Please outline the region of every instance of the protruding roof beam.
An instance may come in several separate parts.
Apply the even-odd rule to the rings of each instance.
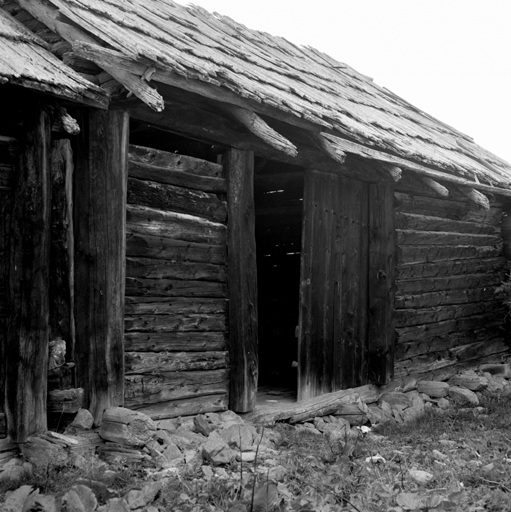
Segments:
[[[384,170],[389,173],[392,178],[395,182],[397,182],[401,179],[402,175],[402,169],[396,165],[382,163],[381,165]]]
[[[226,107],[229,112],[252,133],[257,136],[276,149],[283,152],[289,156],[296,157],[298,153],[296,146],[268,125],[262,118],[252,111],[244,108],[232,105],[226,106]]]
[[[340,150],[333,145],[327,140],[321,132],[317,134],[312,134],[313,138],[318,143],[319,147],[325,151],[332,159],[340,164],[344,164],[346,159],[346,153]]]
[[[489,199],[483,194],[477,190],[467,187],[460,186],[458,187],[462,194],[472,201],[484,208],[489,211],[490,207]]]
[[[425,177],[421,177],[421,181],[430,188],[436,192],[439,196],[444,197],[448,197],[449,195],[449,191],[447,188],[436,181],[428,177],[423,176]]]

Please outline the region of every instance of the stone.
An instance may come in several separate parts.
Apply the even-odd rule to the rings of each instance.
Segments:
[[[219,419],[223,428],[227,428],[233,425],[244,424],[243,419],[233,411],[228,410],[218,414]]]
[[[196,432],[203,435],[207,437],[211,432],[215,430],[215,427],[207,419],[202,413],[194,417],[194,428]]]
[[[417,389],[420,393],[424,393],[432,398],[442,398],[447,396],[449,388],[449,384],[445,382],[435,381],[426,381],[422,380],[417,382]]]
[[[412,407],[410,407],[401,412],[403,413],[402,414],[404,422],[406,422],[414,420],[420,417],[424,412],[424,406],[416,405],[412,405]]]
[[[218,433],[223,440],[231,447],[241,450],[251,450],[258,437],[259,437],[255,428],[251,425],[244,425],[236,424],[222,430],[219,430]]]
[[[68,454],[64,447],[60,444],[54,443],[39,437],[29,437],[26,442],[20,445],[21,452],[25,459],[36,467],[47,467],[50,465],[64,465],[68,460]]]
[[[464,373],[465,374],[456,375],[451,378],[449,382],[450,385],[453,386],[463,387],[475,392],[483,390],[488,387],[488,380],[486,377]]]
[[[249,462],[254,462],[256,458],[256,452],[254,451],[247,451],[245,452],[238,452],[236,457],[238,461]]]
[[[9,466],[5,465],[0,473],[0,483],[13,483],[18,481],[27,475],[29,475],[31,471],[27,469],[24,465],[11,465]]]
[[[421,485],[425,485],[434,479],[434,475],[428,472],[420,470],[412,469],[411,468],[408,472],[409,476],[418,484]]]
[[[273,481],[283,481],[287,475],[288,472],[286,468],[282,466],[278,465],[270,469],[268,473],[268,478]]]
[[[435,460],[443,461],[444,460],[448,459],[448,456],[444,454],[438,450],[434,449],[432,452],[432,455]]]
[[[411,405],[411,402],[409,396],[402,392],[384,392],[380,397],[378,403],[381,404],[382,400],[386,402],[393,408],[400,407],[401,409],[405,409]]]
[[[220,437],[220,435],[214,430],[208,437],[206,442],[202,446],[202,454],[204,459],[208,461],[213,465],[227,464],[234,461],[236,457],[236,452],[230,448],[226,441]]]
[[[449,396],[456,402],[461,405],[466,405],[479,406],[479,400],[477,396],[474,392],[462,387],[452,386],[449,390]]]
[[[104,483],[96,480],[92,480],[87,478],[80,478],[75,481],[75,485],[80,485],[87,486],[94,494],[99,502],[106,502],[109,498],[119,497],[117,492],[111,489]]]
[[[405,393],[412,391],[417,389],[417,385],[418,379],[413,377],[408,376],[403,379],[402,390]]]
[[[373,405],[369,405],[368,408],[369,409],[368,413],[368,417],[371,424],[373,425],[381,423],[385,421],[385,416],[380,407]]]
[[[321,417],[315,417],[313,420],[314,425],[318,431],[323,432],[326,424],[325,420]]]
[[[88,430],[92,428],[94,423],[94,419],[92,415],[88,410],[84,409],[79,409],[75,417],[70,425],[72,427],[80,428],[81,429]]]
[[[154,501],[157,495],[168,481],[167,479],[161,479],[161,480],[150,482],[143,486],[141,490],[131,490],[123,497],[131,510],[140,509],[147,506]]]
[[[444,398],[440,398],[437,402],[437,406],[441,409],[444,410],[448,409],[450,407],[450,403],[448,399]]]
[[[390,419],[393,418],[392,407],[386,401],[382,401],[380,405],[381,409],[383,414],[386,419]]]
[[[108,500],[105,505],[98,508],[96,512],[131,512],[127,505],[126,501],[121,498],[113,498]]]
[[[184,460],[182,452],[179,449],[174,443],[169,442],[164,445],[164,448],[162,452],[161,452],[163,456],[169,462],[176,460]]]
[[[511,378],[511,364],[484,364],[479,367],[480,371],[488,373],[495,376],[496,375],[506,378]]]
[[[140,412],[120,407],[112,407],[105,410],[99,434],[102,439],[123,445],[132,446],[143,446],[152,439],[156,432],[157,428],[156,423],[148,416]]]

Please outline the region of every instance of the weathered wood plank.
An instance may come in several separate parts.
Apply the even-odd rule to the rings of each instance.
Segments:
[[[75,413],[84,406],[84,390],[81,388],[74,388],[76,389],[55,390],[49,391],[47,405],[48,412],[59,413]]]
[[[397,294],[414,294],[437,291],[469,288],[498,285],[504,279],[504,273],[495,272],[490,274],[456,275],[448,277],[430,278],[423,278],[397,281]]]
[[[432,263],[411,263],[397,266],[396,271],[396,277],[398,280],[418,278],[419,277],[434,277],[451,276],[461,274],[465,275],[470,274],[500,272],[504,270],[506,263],[506,259],[502,257],[498,258],[491,258],[451,261],[440,261]]]
[[[498,230],[497,225],[493,225],[485,223],[471,222],[453,220],[440,217],[431,216],[412,213],[395,212],[395,225],[397,229],[423,231],[434,232],[432,231],[478,234],[483,234],[496,235]]]
[[[128,193],[127,200],[129,204],[136,204],[162,210],[184,213],[195,215],[219,222],[226,222],[226,202],[219,199],[216,194],[193,190],[181,187],[133,178],[129,178],[128,183]]]
[[[125,389],[125,405],[130,408],[161,402],[199,396],[219,394],[228,394],[229,369],[221,369],[210,371],[183,371],[174,373],[164,372],[153,375],[127,375]]]
[[[160,297],[128,297],[125,298],[125,315],[140,315],[147,314],[154,315],[161,314],[178,313],[182,314],[191,313],[202,313],[206,314],[215,313],[226,313],[228,307],[227,300],[214,298],[171,298],[164,300]]]
[[[213,412],[221,412],[227,410],[228,402],[228,394],[220,394],[218,395],[209,395],[157,403],[148,406],[132,407],[137,410],[149,416],[154,420],[160,420],[173,418],[181,416],[188,416]]]
[[[396,229],[396,240],[399,245],[403,245],[407,244],[414,245],[440,245],[445,246],[450,245],[457,246],[461,245],[482,246],[489,246],[496,245],[501,243],[501,237],[498,235],[472,234],[464,233],[457,233],[434,231],[420,231]]]
[[[149,258],[136,258],[130,257],[126,259],[126,276],[132,278],[158,278],[205,281],[218,282],[226,282],[226,266],[199,262],[184,262],[168,260],[157,260]]]
[[[186,214],[171,212],[167,212],[143,206],[132,205],[128,205],[126,211],[126,216],[128,225],[128,229],[132,232],[146,235],[161,236],[185,241],[221,245],[226,243],[227,230],[225,225],[203,219],[199,217]]]
[[[10,305],[11,311],[5,348],[5,406],[8,434],[14,442],[24,442],[28,436],[43,432],[47,429],[46,403],[49,329],[48,323],[49,313],[50,218],[51,206],[51,118],[44,106],[36,105],[29,109],[24,122],[26,132],[20,165],[16,172],[11,223],[9,285]]]
[[[149,235],[145,235],[131,232],[130,227],[128,225],[127,240],[127,256],[137,257],[137,256],[164,260],[167,259],[176,261],[191,262],[206,262],[214,264],[225,264],[227,256],[226,245],[220,245],[202,244]]]
[[[484,287],[464,289],[465,288],[432,292],[420,293],[413,295],[400,295],[396,296],[396,309],[411,308],[421,308],[453,304],[460,304],[483,301],[492,300],[498,297],[496,290],[496,286],[484,286]]]
[[[151,333],[129,332],[125,333],[125,347],[126,351],[135,352],[176,352],[183,351],[190,352],[213,351],[221,351],[226,349],[227,334],[223,332],[181,332],[159,333]]]
[[[226,179],[207,176],[203,176],[180,171],[167,169],[153,165],[130,160],[129,165],[129,176],[143,180],[148,180],[165,184],[174,185],[195,190],[207,192],[226,193]]]
[[[129,149],[129,159],[136,162],[144,163],[163,168],[172,171],[178,171],[201,176],[207,176],[219,178],[225,177],[222,165],[205,160],[160,150],[130,144]]]
[[[258,326],[257,303],[257,274],[255,236],[254,197],[253,189],[254,175],[253,151],[229,150],[224,161],[227,178],[228,221],[228,270],[229,292],[229,349],[230,363],[232,370],[230,379],[229,408],[237,412],[247,412],[254,409],[256,400],[258,372],[258,355],[257,346]]]
[[[123,326],[124,322],[126,201],[129,118],[125,112],[92,110],[79,112],[81,131],[77,139],[74,205],[75,233],[75,289],[80,290],[75,299],[77,384],[85,391],[85,406],[93,413],[95,424],[100,425],[104,408],[123,404],[124,390]]]
[[[227,327],[227,319],[225,314],[209,314],[178,313],[174,314],[149,315],[129,316],[125,316],[125,331],[154,332],[189,331],[225,331]]]
[[[125,352],[126,375],[161,372],[203,371],[227,368],[227,352],[221,351],[215,352],[210,351],[206,352],[164,352],[160,353],[148,352]]]
[[[189,281],[183,280],[161,279],[131,278],[126,278],[126,294],[133,296],[150,296],[173,297],[213,297],[223,298],[227,297],[227,287],[225,283],[204,281]]]
[[[491,246],[474,246],[470,245],[448,246],[444,247],[436,245],[402,245],[398,246],[398,263],[429,262],[435,262],[447,260],[455,260],[479,258],[492,258],[502,256],[503,252],[503,243],[501,241]]]

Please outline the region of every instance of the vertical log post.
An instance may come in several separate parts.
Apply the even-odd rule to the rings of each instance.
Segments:
[[[6,383],[6,396],[5,409],[8,435],[16,442],[24,442],[28,436],[45,431],[47,427],[46,405],[49,325],[49,268],[50,246],[50,209],[51,201],[50,150],[51,122],[50,115],[44,108],[32,107],[23,123],[26,137],[23,145],[19,168],[15,179],[11,231],[11,247],[9,276],[10,314],[7,345],[5,351]]]
[[[257,295],[257,277],[255,235],[255,217],[253,185],[254,181],[254,165],[253,152],[232,149],[228,152],[224,161],[226,170],[228,189],[227,193],[228,213],[228,276],[229,298],[229,343],[230,365],[230,394],[229,409],[238,412],[247,412],[255,409],[257,390],[258,368],[257,338],[258,334]]]
[[[75,326],[76,334],[75,358],[77,365],[77,385],[84,389],[85,403],[93,415],[96,425],[100,425],[104,408],[123,405],[124,391],[124,308],[125,272],[125,244],[128,136],[129,117],[125,112],[89,110],[80,113],[79,120],[82,129],[77,141],[74,186],[75,285]]]

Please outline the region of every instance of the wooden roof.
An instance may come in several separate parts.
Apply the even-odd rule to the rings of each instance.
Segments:
[[[474,143],[472,139],[421,111],[350,67],[313,48],[295,45],[280,37],[249,29],[227,17],[210,13],[200,7],[179,5],[169,0],[19,0],[19,4],[39,20],[73,44],[74,55],[94,62],[156,111],[164,110],[164,101],[157,91],[159,82],[181,88],[251,112],[284,121],[319,135],[323,147],[334,158],[344,152],[350,152],[425,174],[434,179],[461,178],[460,182],[490,192],[495,187],[509,190],[511,183],[511,165]],[[285,140],[279,142],[290,155],[296,148]],[[233,112],[240,118],[247,113]],[[255,122],[245,118],[245,125]]]
[[[89,82],[79,74],[62,62],[49,51],[49,45],[26,28],[0,7],[0,84],[10,83],[69,98],[74,100],[99,106],[104,106],[108,105],[108,99],[103,90]]]

